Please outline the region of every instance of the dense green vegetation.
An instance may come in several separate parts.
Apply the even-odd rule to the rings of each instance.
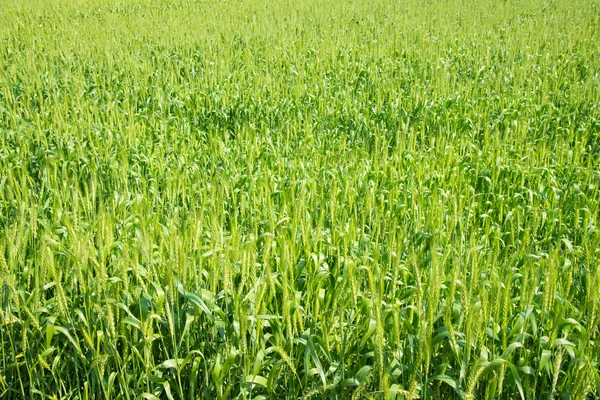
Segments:
[[[594,398],[600,395],[600,77],[600,2],[582,0],[302,1],[87,0],[0,1],[0,398],[94,399],[432,398]]]

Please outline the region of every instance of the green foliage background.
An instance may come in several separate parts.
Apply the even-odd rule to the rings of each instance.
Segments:
[[[402,398],[593,398],[600,395],[600,234],[598,230],[600,195],[600,3],[586,0],[299,1],[87,0],[0,1],[0,398],[132,399]]]

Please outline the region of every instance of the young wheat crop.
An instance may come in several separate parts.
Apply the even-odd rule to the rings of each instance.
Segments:
[[[600,3],[596,0],[293,1],[221,0],[0,0],[0,398],[129,399],[317,399],[396,399],[595,398],[600,396],[600,41]]]

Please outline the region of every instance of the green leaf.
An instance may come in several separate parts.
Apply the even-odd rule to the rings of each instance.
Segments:
[[[505,359],[499,357],[488,363],[481,375],[483,376],[499,367],[507,362]]]
[[[444,375],[435,375],[437,376],[433,376],[431,379],[440,381],[445,383],[452,387],[453,389],[457,389],[458,385],[456,381],[452,378],[450,376]]]
[[[246,383],[262,386],[262,387],[267,388],[268,382],[267,378],[264,377],[259,375],[250,375],[246,376]]]
[[[79,316],[79,317],[87,328],[88,324],[88,323],[81,309],[78,308],[73,311]]]
[[[130,325],[141,331],[143,331],[141,322],[136,318],[129,316],[130,317],[126,317],[120,322],[122,323]]]
[[[519,370],[523,372],[524,374],[529,375],[535,375],[535,371],[532,367],[528,366],[521,366],[523,367],[519,367]]]
[[[45,350],[45,351],[41,353],[41,357],[45,358],[52,354],[56,349],[53,347],[51,347]]]
[[[434,347],[444,339],[447,338],[449,339],[450,337],[448,330],[443,332],[439,333],[432,339],[431,345]]]
[[[574,319],[572,318],[568,318],[563,320],[562,320],[560,324],[559,325],[559,330],[565,327],[566,326],[580,326],[580,323]]]
[[[548,362],[550,359],[552,353],[548,350],[543,350],[541,355],[539,364],[538,368],[538,372],[541,372],[543,368],[548,366]]]
[[[510,344],[503,353],[500,358],[504,359],[508,359],[508,357],[512,354],[515,349],[523,347],[523,344],[519,342],[514,342]]]
[[[362,348],[367,341],[375,332],[376,331],[377,323],[375,316],[371,316],[369,320],[369,326],[367,332],[363,335],[362,340]]]
[[[170,387],[170,383],[167,381],[163,381],[162,384],[163,386],[168,399],[171,400],[175,400],[171,392]]]
[[[368,365],[364,366],[355,374],[354,378],[360,382],[362,382],[367,375],[371,372],[372,368],[372,366]]]
[[[596,395],[600,394],[600,373],[598,369],[596,368],[594,369],[593,369],[596,386]]]
[[[198,296],[190,292],[185,291],[183,294],[184,297],[189,300],[197,306],[205,313],[206,313],[211,320],[214,320],[214,317],[212,313],[204,301]]]
[[[60,326],[56,326],[55,325],[54,330],[64,335],[75,348],[80,355],[82,355],[82,353],[79,345],[65,328]]]
[[[54,321],[55,323],[56,316],[55,318],[54,316],[49,318],[47,323],[46,330],[46,347],[49,347],[54,336],[55,330]]]
[[[217,354],[217,356],[214,361],[214,366],[212,370],[211,375],[215,384],[215,385],[219,385],[221,380],[222,362],[221,364],[222,358],[221,354]]]
[[[553,347],[557,347],[560,346],[565,348],[569,355],[571,359],[575,359],[575,354],[574,350],[575,344],[565,339],[561,338],[554,340]]]
[[[178,369],[184,366],[185,366],[186,359],[180,358],[176,359],[170,359],[165,361],[158,366],[158,368],[169,368]]]
[[[515,367],[512,363],[508,363],[510,369],[518,389],[522,400],[525,400],[525,398],[522,386],[520,377]]]
[[[342,387],[355,387],[359,386],[360,382],[356,379],[348,378],[341,382]]]
[[[326,384],[326,380],[324,371],[316,351],[314,344],[310,335],[308,336],[307,337],[307,347],[306,347],[310,352],[311,357],[318,371],[319,375],[325,388]]]

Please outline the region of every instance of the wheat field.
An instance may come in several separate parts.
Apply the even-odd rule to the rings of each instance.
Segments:
[[[203,0],[0,0],[0,399],[590,399],[600,397],[600,5],[597,0],[336,0]]]

